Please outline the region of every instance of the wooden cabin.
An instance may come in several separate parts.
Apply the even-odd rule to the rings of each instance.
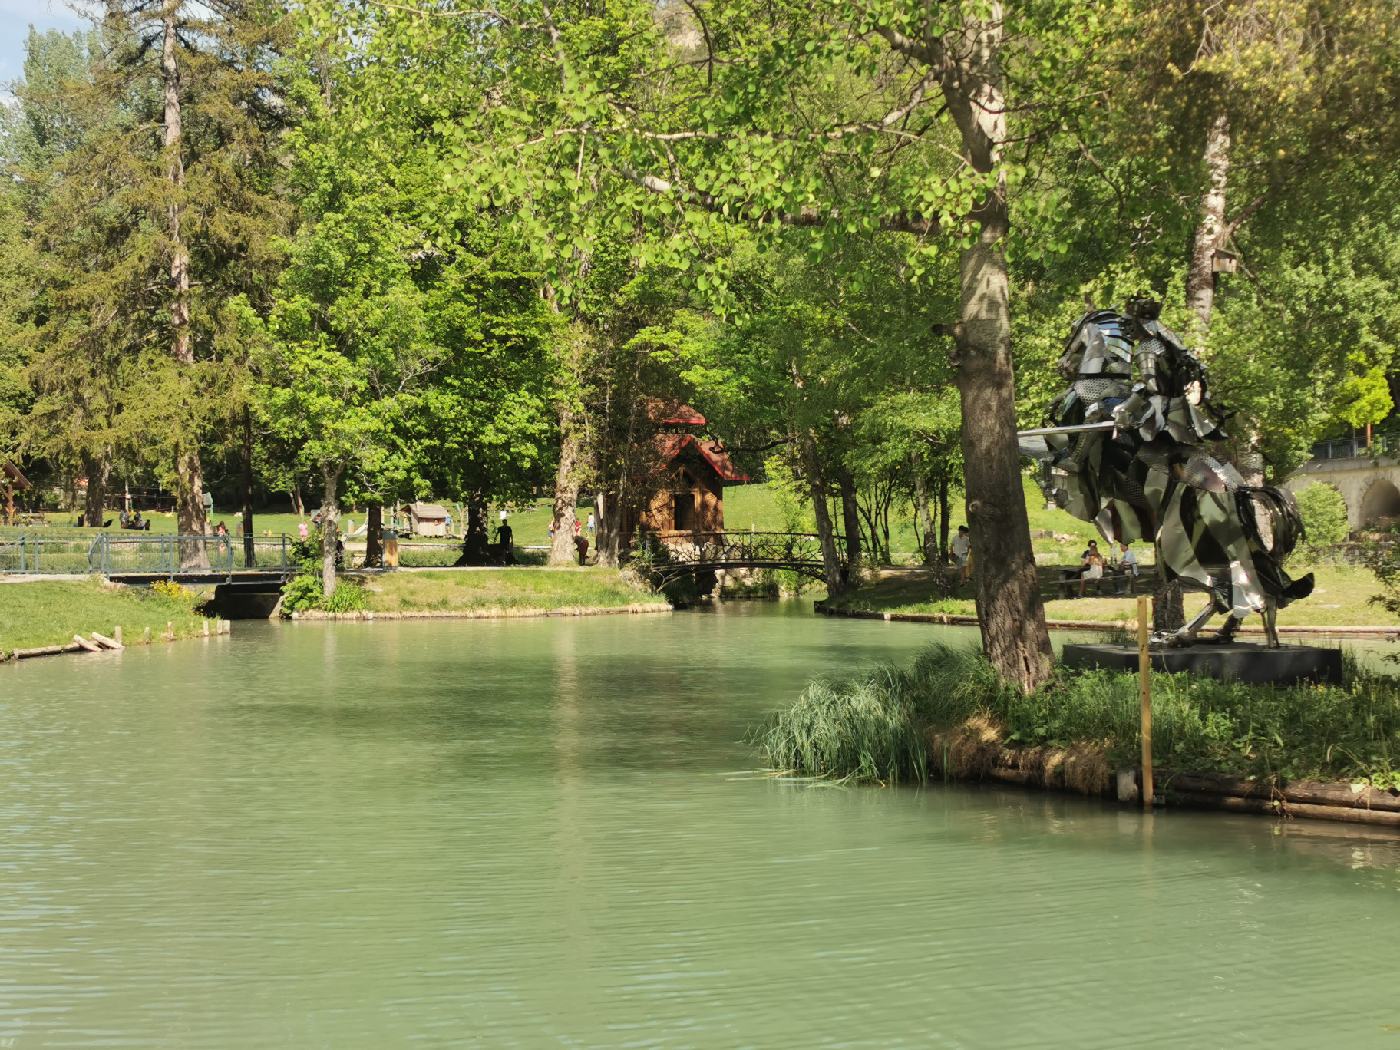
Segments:
[[[420,537],[445,537],[449,535],[448,524],[449,512],[440,505],[431,503],[415,502],[405,508],[412,535]]]
[[[738,471],[719,442],[698,436],[692,431],[705,425],[706,419],[689,405],[675,405],[652,413],[662,431],[654,436],[654,464],[648,487],[650,494],[643,501],[639,522],[641,529],[665,539],[691,537],[698,533],[717,533],[724,531],[723,491],[726,483],[741,483],[750,480]]]

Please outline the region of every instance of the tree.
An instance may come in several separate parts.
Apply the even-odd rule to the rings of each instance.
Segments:
[[[642,219],[658,233],[641,250],[649,262],[693,260],[692,244],[719,237],[732,222],[767,231],[779,225],[803,226],[829,242],[885,228],[910,237],[907,295],[920,295],[934,257],[957,253],[961,306],[938,332],[952,336],[956,381],[962,402],[969,516],[979,550],[978,590],[986,651],[1002,675],[1028,689],[1049,673],[1050,654],[1023,503],[1016,438],[1006,240],[1010,227],[1009,195],[1020,174],[1006,151],[1013,124],[1024,119],[1030,138],[1056,119],[1046,80],[1065,86],[1081,58],[1094,20],[1081,12],[988,4],[842,3],[815,10],[809,5],[732,0],[705,7],[622,3],[603,9],[511,3],[478,15],[441,6],[417,16],[378,10],[351,25],[334,26],[335,4],[319,8],[320,24],[358,42],[377,33],[395,40],[394,54],[444,50],[496,57],[441,103],[452,116],[433,127],[457,162],[453,177],[471,202],[511,203],[516,219],[540,244],[566,295],[589,245]],[[721,256],[706,275],[723,277]],[[941,336],[924,333],[931,352]],[[404,92],[388,90],[385,107]]]
[[[163,344],[170,366],[160,370],[160,400],[144,403],[146,439],[159,441],[173,479],[179,530],[185,534],[206,532],[201,445],[218,429],[232,430],[244,407],[236,391],[246,360],[224,357],[219,350],[221,327],[232,320],[221,308],[235,294],[257,304],[257,290],[276,263],[268,249],[287,219],[277,186],[277,140],[286,119],[276,60],[289,32],[279,5],[263,0],[103,0],[98,21],[105,47],[91,84],[98,101],[126,100],[134,118],[124,138],[107,146],[129,152],[134,212],[140,217],[121,248],[126,258],[162,273],[155,287],[162,309],[141,315],[152,341]]]

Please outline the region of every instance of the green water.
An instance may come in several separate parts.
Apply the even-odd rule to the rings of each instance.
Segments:
[[[811,674],[909,657],[931,628],[826,619],[750,605],[724,613],[563,621],[236,626],[236,637],[0,668],[0,1047],[28,1047],[1043,1046],[1400,1047],[1394,947],[1400,930],[1400,846],[1335,827],[1176,812],[1147,818],[1108,805],[1001,790],[952,787],[916,791],[814,787],[744,774],[756,761],[740,738],[750,723],[789,700]]]

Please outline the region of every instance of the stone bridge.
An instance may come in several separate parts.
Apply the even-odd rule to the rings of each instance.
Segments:
[[[1353,531],[1381,524],[1388,519],[1400,519],[1400,457],[1396,451],[1377,442],[1367,447],[1364,440],[1342,439],[1316,445],[1313,456],[1288,479],[1284,486],[1295,493],[1315,482],[1330,485],[1341,494],[1347,506],[1349,525]]]

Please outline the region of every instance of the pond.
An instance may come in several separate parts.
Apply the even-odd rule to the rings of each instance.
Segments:
[[[1400,1001],[1390,963],[1400,922],[1400,845],[1339,827],[1176,812],[1146,817],[1108,804],[989,788],[854,789],[780,781],[756,773],[745,730],[792,698],[810,676],[908,658],[937,631],[974,641],[964,629],[821,619],[788,606],[732,605],[718,612],[570,620],[237,625],[232,637],[0,668],[0,1045],[13,1047],[762,1046],[1400,1046]]]

